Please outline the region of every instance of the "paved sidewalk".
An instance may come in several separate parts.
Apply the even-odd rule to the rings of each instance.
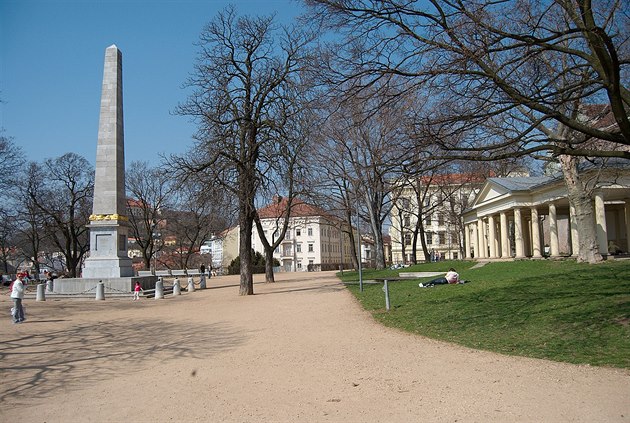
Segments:
[[[276,284],[255,283],[255,296],[238,297],[238,277],[224,276],[209,280],[209,289],[162,300],[145,299],[136,302],[122,299],[26,302],[27,322],[16,325],[10,323],[8,295],[1,295],[0,306],[7,318],[0,326],[0,421],[41,422],[272,422],[630,422],[630,375],[628,371],[563,364],[483,352],[431,340],[382,327],[363,311],[331,272],[280,274]]]

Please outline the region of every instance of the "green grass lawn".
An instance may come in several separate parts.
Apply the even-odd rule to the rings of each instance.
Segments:
[[[363,272],[363,281],[386,276],[397,276],[400,271],[445,271],[454,266],[462,279],[471,280],[470,284],[438,286],[431,288],[419,288],[418,283],[432,278],[426,278],[389,283],[391,310],[386,312],[382,284],[365,283],[363,292],[359,291],[357,272],[345,272],[340,276],[365,309],[371,311],[375,319],[386,325],[422,335],[471,347],[507,354],[543,358],[558,361],[625,368],[630,368],[630,260],[612,260],[597,265],[579,264],[574,261],[555,261],[541,260],[491,263],[477,269],[471,269],[473,262],[455,261],[422,264],[405,269],[380,271],[368,270]]]

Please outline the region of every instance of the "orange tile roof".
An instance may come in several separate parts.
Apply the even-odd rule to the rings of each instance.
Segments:
[[[290,217],[299,217],[320,216],[331,217],[329,213],[316,206],[308,204],[299,199],[294,198],[291,205]],[[268,218],[278,218],[283,216],[288,206],[288,199],[284,197],[274,197],[273,203],[258,210],[258,214],[261,219]]]

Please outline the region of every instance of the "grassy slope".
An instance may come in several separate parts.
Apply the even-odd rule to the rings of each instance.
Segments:
[[[418,265],[403,271],[445,271],[453,265],[464,279],[472,280],[471,284],[442,286],[420,289],[417,283],[431,278],[390,283],[391,311],[386,313],[382,284],[365,284],[364,292],[360,293],[356,284],[348,285],[366,309],[372,311],[376,319],[387,325],[434,338],[453,342],[475,348],[510,354],[542,358],[566,362],[630,368],[630,261],[610,261],[596,265],[579,264],[573,261],[519,261],[513,262],[492,263],[477,269],[470,269],[472,262],[444,262]],[[364,280],[396,274],[401,271],[368,271],[364,271]],[[342,279],[347,282],[357,282],[357,272],[344,272]]]

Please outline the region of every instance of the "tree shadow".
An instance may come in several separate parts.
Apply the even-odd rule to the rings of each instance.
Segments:
[[[71,328],[30,335],[20,336],[4,340],[0,346],[0,374],[4,375],[0,391],[0,402],[9,401],[18,406],[20,396],[45,397],[59,389],[74,389],[84,384],[132,372],[141,363],[153,362],[158,364],[184,357],[197,358],[207,358],[219,352],[232,349],[245,342],[247,335],[241,330],[232,329],[226,321],[212,324],[190,324],[157,320],[131,323],[123,319],[79,325]]]

